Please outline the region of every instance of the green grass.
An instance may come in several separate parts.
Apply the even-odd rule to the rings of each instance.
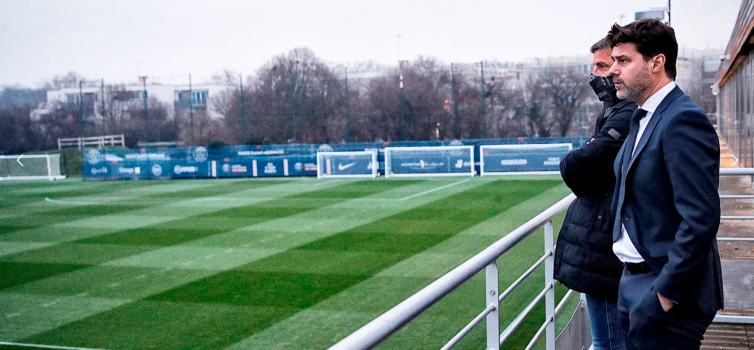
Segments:
[[[0,341],[93,348],[126,349],[325,349],[440,277],[569,193],[560,180],[551,176],[522,178],[478,178],[420,196],[414,195],[456,182],[460,179],[364,180],[269,179],[114,182],[72,181],[0,184]],[[477,275],[380,345],[378,349],[439,348],[485,307],[484,273]],[[525,240],[498,260],[502,290],[543,254],[541,231]],[[541,268],[506,300],[500,313],[503,326],[513,319],[543,287]],[[544,319],[541,304],[505,346],[523,349]],[[485,331],[482,323],[455,348],[484,349]],[[558,299],[565,293],[564,287],[557,287]]]

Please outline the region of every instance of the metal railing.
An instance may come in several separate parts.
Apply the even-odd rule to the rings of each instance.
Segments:
[[[79,149],[85,148],[87,146],[97,146],[101,148],[107,145],[114,146],[121,146],[125,147],[124,134],[113,135],[90,137],[66,138],[58,138],[58,148],[59,150],[65,147],[76,147]]]
[[[713,322],[718,323],[749,324],[754,324],[754,316],[743,316],[723,315],[718,313]],[[754,176],[754,168],[725,168],[720,170],[720,176]],[[717,241],[736,242],[754,242],[754,238],[730,237],[717,237]],[[754,220],[754,216],[729,216],[721,215],[721,220]],[[753,199],[754,195],[720,195],[720,199]]]
[[[544,333],[547,349],[555,349],[555,315],[556,311],[553,273],[554,267],[554,230],[552,222],[553,218],[566,210],[575,197],[572,193],[535,217],[448,273],[331,347],[332,350],[370,349],[378,344],[481,271],[485,269],[486,283],[485,295],[487,307],[483,310],[441,349],[450,349],[477,325],[486,319],[487,333],[487,349],[499,350],[501,346],[534,308],[538,302],[544,299],[546,314],[545,321],[527,347],[531,348],[539,337]],[[544,255],[502,293],[499,292],[499,276],[496,261],[499,257],[541,228],[544,227]],[[545,276],[544,287],[534,300],[520,313],[502,333],[500,332],[499,315],[499,304],[543,263],[545,267]],[[556,310],[561,310],[566,296]]]
[[[555,350],[555,316],[562,308],[573,291],[568,291],[556,308],[554,290],[554,229],[552,223],[553,218],[567,209],[570,204],[576,197],[572,193],[549,208],[434,282],[331,347],[331,350],[369,349],[377,345],[479,272],[485,269],[486,283],[486,307],[445,345],[442,350],[450,349],[454,346],[477,325],[486,319],[487,333],[487,350],[498,350],[541,300],[545,299],[545,320],[527,346],[527,350],[532,348],[541,335],[545,333],[545,345],[547,350]],[[544,227],[544,254],[525,272],[504,291],[499,293],[499,278],[496,260],[516,245],[537,231],[540,227]],[[545,264],[545,287],[505,329],[500,333],[499,314],[500,303],[542,264]],[[720,323],[737,323],[754,324],[754,317],[744,316],[718,315],[713,322]],[[754,168],[739,168],[737,169],[721,169],[720,176],[754,175]],[[754,220],[752,216],[721,216],[721,220]],[[718,237],[719,241],[753,241],[749,238]],[[732,198],[754,198],[753,196],[720,195],[721,199]]]

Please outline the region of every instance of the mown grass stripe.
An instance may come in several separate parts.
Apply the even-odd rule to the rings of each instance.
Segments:
[[[336,187],[335,194],[319,194],[333,189],[325,189],[302,195],[295,195],[276,201],[280,205],[278,209],[293,206],[304,211],[315,209],[311,206],[318,207],[378,193],[383,191],[416,183],[417,181],[384,182],[376,186],[368,186],[362,182],[346,183]],[[335,278],[325,275],[312,275],[291,273],[287,279],[275,277],[278,284],[274,284],[273,289],[285,289],[289,286],[298,286],[303,285],[308,290],[308,297],[302,297],[300,306],[292,309],[298,309],[329,295],[326,288],[320,287],[340,283],[349,286],[367,277],[359,275],[344,278],[340,275]],[[237,208],[232,208],[200,215],[192,218],[194,222],[211,219],[216,216],[224,217],[233,216],[259,215],[264,219],[283,218],[293,213],[283,210],[270,211],[268,207],[255,205]],[[213,285],[233,286],[237,289],[243,287],[233,284],[233,281],[245,281],[237,276],[232,276],[231,280],[226,283],[222,282]],[[287,317],[287,312],[274,312],[270,319],[271,324],[277,321],[279,317]],[[266,281],[270,279],[261,272],[254,276],[249,276],[252,281],[260,279]],[[264,304],[275,304],[274,299],[265,299]],[[250,299],[241,299],[240,303],[248,303]],[[118,309],[134,307],[133,303]],[[254,325],[250,324],[245,329],[252,329]],[[265,292],[261,294],[269,296],[274,294]],[[240,274],[249,275],[241,271],[235,271]],[[253,210],[248,207],[255,207],[259,210]],[[168,240],[175,240],[175,237],[169,237]],[[231,223],[226,229],[235,225]],[[268,206],[277,203],[266,203]],[[142,304],[145,302],[136,302],[135,304]],[[265,275],[273,276],[272,272]],[[319,199],[314,201],[304,199]],[[247,280],[245,286],[251,283]],[[256,300],[260,298],[251,298],[250,300]],[[266,285],[271,283],[260,283]],[[83,240],[84,243],[89,240]]]
[[[244,323],[245,327],[223,339],[195,337],[181,341],[181,347],[187,349],[200,347],[210,341],[218,347],[232,344],[274,324],[300,311],[308,308],[371,277],[383,269],[398,263],[419,251],[431,247],[463,230],[557,184],[556,182],[534,182],[523,185],[523,190],[508,189],[500,183],[494,182],[369,224],[310,243],[298,248],[270,256],[235,269],[223,272],[147,298],[141,301],[106,312],[24,340],[40,342],[61,337],[68,339],[84,332],[104,332],[100,325],[106,322],[117,322],[123,328],[135,327],[133,319],[126,317],[132,308],[176,303],[186,308],[200,307],[204,305],[225,305],[240,308],[274,307],[278,313],[271,315],[263,313],[257,317],[252,311],[245,319],[219,318],[212,325],[204,324],[203,327],[225,329],[232,324]],[[467,220],[465,224],[443,228],[439,227],[436,235],[424,235],[417,233],[403,234],[377,230],[381,223],[408,220],[441,218],[449,215],[460,220]],[[306,262],[296,255],[309,252],[314,254],[332,251],[359,251],[359,249],[377,254],[359,256],[355,255],[340,254],[333,258],[339,261],[334,265],[343,268],[337,273],[304,273],[296,271],[296,266]],[[370,249],[369,241],[375,242],[395,236],[406,239],[406,247],[390,252],[385,252],[387,245],[376,244]],[[459,202],[471,207],[459,216],[452,213],[460,209],[456,206],[441,204]],[[115,338],[100,342],[87,343],[106,347],[114,344]],[[147,339],[159,339],[160,335],[151,331]],[[174,346],[177,344],[157,343],[156,347]],[[363,269],[368,264],[375,264],[379,268]],[[358,274],[348,273],[350,269],[359,269]],[[393,246],[401,246],[400,241],[392,241]],[[287,268],[286,272],[279,271]]]
[[[188,279],[171,285],[175,287],[188,280],[196,281],[173,289],[153,288],[141,296],[161,291],[181,291],[183,298],[191,298],[193,294],[185,287],[204,281],[214,281],[205,285],[216,300],[183,301],[150,297],[86,318],[61,326],[58,331],[52,330],[28,337],[29,340],[46,337],[47,341],[31,341],[37,343],[50,343],[89,347],[100,341],[114,347],[126,349],[145,348],[219,348],[242,341],[305,310],[312,310],[333,295],[331,291],[291,300],[286,291],[317,288],[347,290],[392,266],[415,256],[416,251],[426,252],[427,247],[433,250],[456,235],[465,227],[459,220],[483,220],[484,214],[473,216],[469,211],[457,216],[447,215],[451,210],[446,208],[435,214],[430,210],[405,211],[389,217],[376,215],[387,220],[406,213],[412,214],[399,220],[384,221],[385,230],[365,224],[343,232],[347,235],[328,242],[332,236],[304,244],[294,249],[267,257],[233,270],[223,279],[223,273]],[[201,223],[181,222],[178,230],[226,229],[234,227],[249,217],[253,220],[283,215],[273,218],[283,226],[287,222],[284,209],[282,214],[272,206],[263,211],[227,211],[223,209],[195,215]],[[343,198],[344,194],[323,193],[299,196],[293,195],[278,203],[280,208],[307,207],[309,203]],[[343,311],[318,310],[320,317],[342,317],[360,312],[345,305]],[[267,291],[257,290],[256,298],[250,289],[262,281],[271,278],[280,282]],[[377,211],[396,212],[395,207],[388,209],[389,204],[356,204]],[[434,202],[435,207],[442,207],[447,200],[457,201],[456,207],[471,204],[453,196]],[[312,339],[337,337],[337,333],[322,327]],[[412,243],[403,245],[384,236],[417,236],[406,239]],[[306,339],[298,334],[309,334],[313,330],[296,326],[295,339]],[[419,288],[431,280],[426,278],[413,278],[411,284]],[[298,343],[298,348],[319,348],[319,342]],[[112,275],[137,268],[111,267]],[[261,343],[243,342],[250,348],[269,349]],[[227,291],[214,290],[213,286],[229,285],[240,280]],[[297,217],[313,217],[325,207],[300,213],[313,213]],[[363,314],[353,319],[364,323],[372,318]],[[216,299],[226,297],[228,292],[236,296],[224,302]],[[49,278],[50,292],[58,289]],[[414,346],[423,344],[420,336],[414,340]],[[96,281],[97,275],[93,270],[89,277]],[[338,215],[328,215],[334,221]],[[356,220],[353,215],[345,220]],[[217,217],[211,214],[222,211]],[[308,235],[305,229],[300,235]],[[369,181],[376,184],[384,181]],[[345,194],[349,189],[340,189]],[[502,181],[507,185],[513,181]]]
[[[411,184],[413,182],[386,182],[378,186],[371,186],[365,181],[344,184],[328,189],[322,189],[255,204],[229,208],[135,229],[125,230],[81,240],[77,243],[114,244],[167,246],[186,243],[195,240],[234,230],[239,228],[294,215],[320,208],[350,199],[364,197],[386,190]],[[300,200],[306,198],[316,198],[321,200],[314,201]],[[211,224],[207,225],[208,220]]]
[[[95,247],[105,244],[112,244],[139,247],[138,251],[126,250],[115,250],[122,255],[115,256],[109,255],[113,259],[122,258],[166,246],[179,244],[229,231],[255,223],[267,221],[311,210],[348,199],[366,196],[393,188],[405,186],[416,182],[392,182],[385,185],[369,187],[363,181],[343,184],[335,188],[340,188],[337,195],[318,195],[318,192],[326,192],[332,190],[325,188],[315,191],[310,198],[330,198],[327,200],[306,202],[302,204],[298,194],[276,200],[253,205],[231,208],[130,230],[117,231],[113,233],[82,239],[69,244],[50,246],[3,256],[3,260],[10,261],[17,259],[43,261],[60,254],[65,254],[65,247],[80,247],[89,244]],[[57,267],[58,264],[48,264],[50,274],[28,273],[28,278],[22,279],[9,269],[0,269],[0,279],[7,280],[6,285],[0,284],[0,289],[30,282],[37,279],[50,277],[57,274],[91,266],[82,264],[61,265],[67,268]],[[72,207],[61,211],[68,215],[50,216],[62,220],[72,217],[79,218],[76,214],[82,213],[82,207]],[[114,207],[105,207],[95,210],[94,214],[105,215],[112,212]],[[228,216],[240,218],[240,220],[227,220]],[[206,228],[207,220],[211,221],[210,228]],[[44,265],[18,265],[23,267]],[[105,262],[112,259],[105,259],[97,262]],[[27,264],[10,262],[9,264]]]

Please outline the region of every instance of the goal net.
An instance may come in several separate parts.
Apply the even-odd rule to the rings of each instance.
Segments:
[[[0,156],[0,180],[41,180],[45,179],[50,181],[63,179],[66,177],[60,173],[60,154],[54,154],[52,155],[22,155]],[[19,156],[21,158],[19,163]]]
[[[377,151],[353,151],[351,152],[345,151],[343,152],[317,152],[317,174],[318,178],[378,178],[379,164],[377,160]]]
[[[512,145],[484,145],[480,146],[480,176],[491,175],[509,175],[516,174],[520,175],[533,174],[559,174],[559,165],[564,156],[573,148],[572,144],[568,143],[559,143],[557,144],[534,144]]]
[[[439,176],[474,176],[475,172],[474,165],[474,150],[473,146],[437,146],[433,147],[389,147],[385,148],[385,177],[416,177]]]

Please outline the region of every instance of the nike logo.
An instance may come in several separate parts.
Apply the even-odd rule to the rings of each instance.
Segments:
[[[345,164],[339,164],[338,166],[338,170],[342,171],[351,167],[355,165],[356,164],[354,161],[353,163]]]

